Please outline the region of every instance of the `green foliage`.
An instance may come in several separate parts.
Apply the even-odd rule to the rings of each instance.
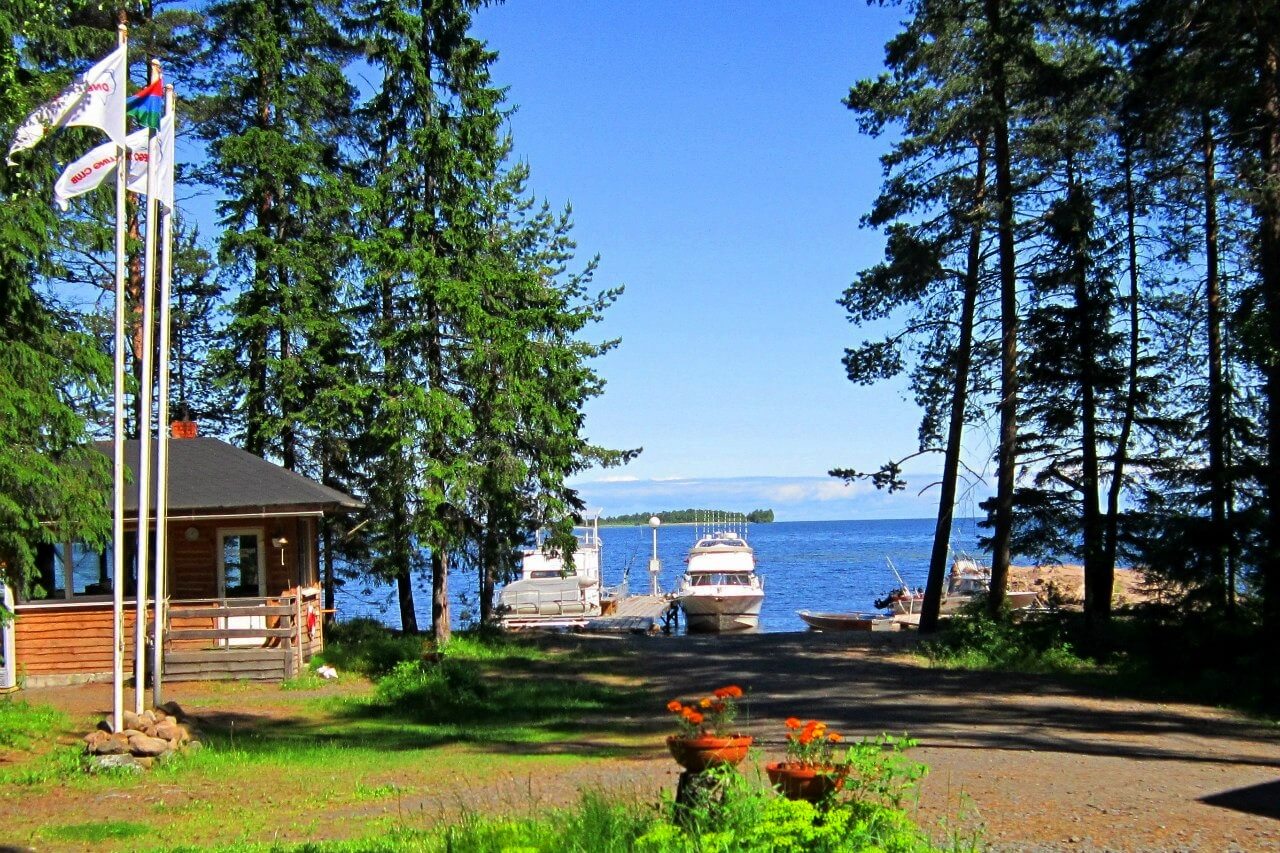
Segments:
[[[356,673],[375,679],[388,674],[402,662],[415,662],[421,659],[426,646],[422,637],[405,636],[391,630],[376,620],[369,618],[358,618],[349,621],[336,623],[328,629],[324,653],[321,657],[323,662],[333,666],[341,673],[347,672]]]
[[[922,644],[922,651],[937,664],[958,668],[1002,670],[1033,673],[1087,673],[1100,671],[1099,664],[1076,653],[1072,637],[1084,634],[1082,622],[1070,623],[1052,618],[1035,621],[1016,621],[1008,612],[996,620],[985,614],[985,602],[978,601],[967,604],[963,617],[949,620],[944,631],[936,638]]]
[[[601,518],[599,524],[613,526],[646,526],[652,516],[658,516],[664,524],[688,524],[704,522],[710,519],[716,519],[728,522],[769,523],[774,522],[774,511],[770,509],[758,509],[745,513],[735,511],[689,508],[691,509],[633,513]]]
[[[68,729],[69,723],[66,715],[49,705],[33,704],[10,697],[1,697],[0,702],[0,748],[13,748],[26,749],[36,740],[43,738],[50,732]]]

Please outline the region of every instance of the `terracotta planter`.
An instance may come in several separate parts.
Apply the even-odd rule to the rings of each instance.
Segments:
[[[709,736],[691,737],[671,736],[667,738],[668,748],[678,764],[692,772],[700,772],[712,766],[736,766],[745,758],[753,741],[752,736],[735,736],[723,737]]]
[[[773,786],[784,796],[790,799],[805,800],[811,802],[818,802],[832,793],[837,789],[844,773],[833,768],[819,768],[799,766],[792,766],[782,762],[766,764],[765,770]]]

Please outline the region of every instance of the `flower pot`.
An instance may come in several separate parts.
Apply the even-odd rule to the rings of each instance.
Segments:
[[[736,766],[745,758],[753,741],[752,736],[730,736],[726,737],[710,736],[689,737],[671,736],[667,738],[668,748],[678,764],[692,772],[700,772],[712,766]]]
[[[845,772],[831,767],[822,768],[790,765],[784,762],[767,763],[765,769],[771,783],[782,795],[790,799],[818,802],[832,793],[838,788]]]

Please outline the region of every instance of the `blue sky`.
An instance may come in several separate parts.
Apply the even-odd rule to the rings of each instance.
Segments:
[[[897,29],[901,10],[848,2],[570,2],[566,0],[511,0],[480,12],[475,31],[501,54],[493,73],[518,109],[511,122],[516,156],[530,163],[533,189],[556,206],[572,202],[581,253],[602,255],[597,285],[627,287],[596,333],[621,338],[621,347],[598,362],[607,391],[587,409],[590,439],[611,447],[644,447],[644,453],[622,471],[590,472],[576,482],[586,497],[610,513],[685,507],[722,499],[727,510],[773,505],[781,518],[921,517],[933,514],[936,499],[877,496],[868,487],[843,490],[824,473],[834,465],[870,469],[915,449],[918,414],[899,385],[855,386],[846,379],[840,360],[844,347],[861,339],[835,301],[857,271],[882,257],[883,239],[857,225],[880,185],[883,142],[862,136],[841,101],[854,81],[882,70],[883,46]],[[911,467],[927,481],[938,460],[922,460]]]

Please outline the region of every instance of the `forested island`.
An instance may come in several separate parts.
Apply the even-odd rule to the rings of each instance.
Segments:
[[[708,523],[722,521],[729,522],[770,523],[774,521],[774,513],[772,509],[756,509],[746,513],[720,510],[698,509],[685,509],[668,511],[635,513],[600,518],[601,526],[620,526],[647,525],[651,517],[656,516],[660,518],[663,524],[679,524]]]

